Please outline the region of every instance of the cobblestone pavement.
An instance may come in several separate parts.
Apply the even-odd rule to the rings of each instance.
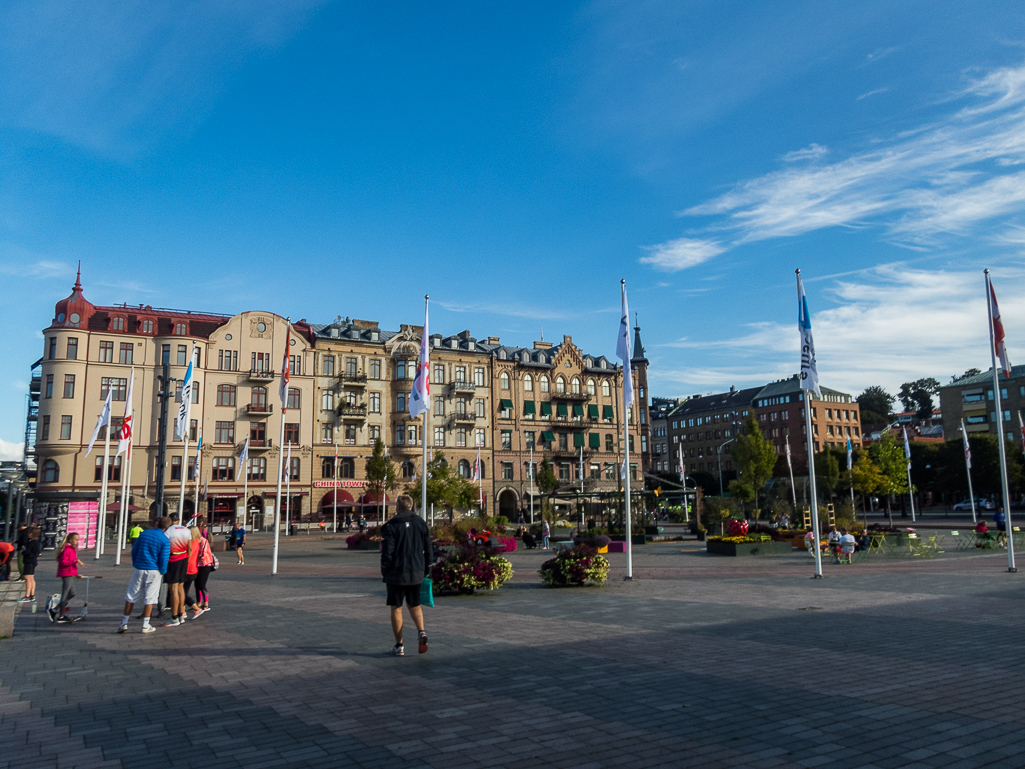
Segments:
[[[369,768],[572,767],[1020,767],[1025,765],[1024,574],[1008,574],[1005,554],[953,554],[926,561],[878,561],[826,567],[826,580],[811,580],[811,559],[805,555],[741,558],[706,556],[698,543],[664,543],[636,548],[634,582],[623,582],[624,556],[612,554],[613,573],[606,587],[555,591],[540,586],[535,571],[548,553],[514,552],[515,580],[493,594],[442,598],[427,612],[430,652],[417,656],[409,626],[406,658],[385,655],[392,642],[375,553],[346,551],[342,539],[310,537],[284,540],[279,576],[269,577],[269,548],[252,548],[243,568],[227,555],[211,581],[213,612],[185,625],[143,636],[137,619],[126,636],[115,634],[130,568],[84,559],[93,580],[87,621],[53,626],[43,611],[19,614],[14,638],[0,642],[0,767],[139,767],[365,767]],[[57,588],[52,569],[43,564],[39,576],[39,598]]]

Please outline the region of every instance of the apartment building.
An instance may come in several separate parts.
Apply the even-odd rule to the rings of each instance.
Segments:
[[[959,435],[962,418],[969,433],[988,432],[996,436],[997,429],[992,367],[986,372],[957,379],[946,385],[941,386],[939,393],[944,435],[950,440]],[[1005,439],[1018,442],[1019,415],[1025,416],[1025,365],[1012,366],[1010,378],[1006,378],[1001,371],[999,380],[1003,428]]]

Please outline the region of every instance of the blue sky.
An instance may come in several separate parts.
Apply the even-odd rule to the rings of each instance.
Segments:
[[[432,329],[450,334],[466,328],[518,344],[569,334],[588,352],[614,354],[620,278],[627,278],[631,308],[640,314],[653,394],[679,396],[788,376],[798,369],[794,268],[805,274],[823,384],[848,391],[988,367],[982,267],[992,267],[1014,362],[1025,357],[1025,17],[1020,2],[593,2],[575,3],[273,2],[32,2],[5,2],[0,17],[0,273],[3,283],[4,358],[11,368],[0,389],[0,455],[9,455],[21,440],[28,367],[39,356],[54,302],[69,293],[78,259],[89,300],[230,312],[259,308],[322,323],[343,315],[380,320],[387,327],[420,320],[423,293],[432,294]]]

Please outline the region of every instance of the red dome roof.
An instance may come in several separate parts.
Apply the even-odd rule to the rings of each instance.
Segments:
[[[54,318],[52,322],[52,326],[71,328],[85,328],[89,318],[94,313],[94,306],[84,298],[80,277],[80,263],[76,278],[76,282],[69,297],[56,303]]]

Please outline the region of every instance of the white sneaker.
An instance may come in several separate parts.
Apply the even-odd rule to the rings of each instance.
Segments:
[[[390,650],[389,654],[392,656],[404,656],[404,645],[396,645]]]
[[[122,634],[126,633],[128,632],[128,628],[127,624],[123,624],[118,627],[117,633]]]
[[[155,632],[156,628],[151,625],[147,625],[141,629],[141,633],[146,634]]]

